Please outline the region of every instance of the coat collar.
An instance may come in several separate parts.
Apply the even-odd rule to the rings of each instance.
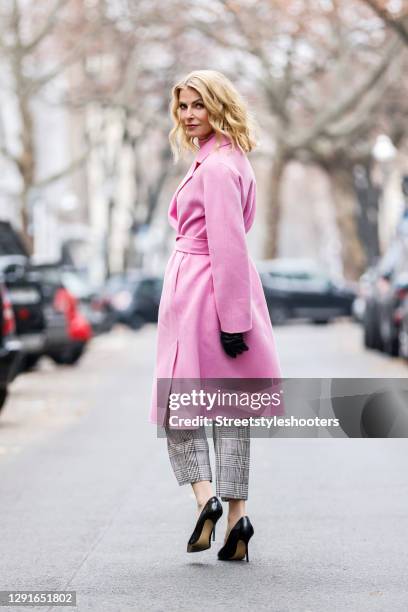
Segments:
[[[199,150],[196,155],[195,162],[201,163],[217,146],[216,132],[213,132],[206,140],[199,142]],[[231,144],[230,138],[221,133],[220,138],[220,148]]]
[[[197,168],[208,156],[217,146],[217,142],[215,132],[214,132],[204,141],[198,143],[200,147],[192,164],[187,174],[184,178],[181,183],[178,187],[176,191],[176,195],[192,177],[194,173]],[[220,147],[228,146],[232,143],[229,138],[223,134],[221,134],[221,142]]]

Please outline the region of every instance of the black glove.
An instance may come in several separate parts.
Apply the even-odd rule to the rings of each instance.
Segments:
[[[243,339],[243,332],[231,333],[220,331],[220,338],[225,352],[231,357],[236,358],[237,354],[240,354],[244,351],[249,350],[249,347],[245,343]]]

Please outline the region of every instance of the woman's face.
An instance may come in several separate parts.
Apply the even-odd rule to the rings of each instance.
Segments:
[[[209,136],[213,130],[208,120],[208,114],[199,92],[191,87],[188,87],[179,91],[179,117],[187,135],[193,137],[198,137],[199,139],[203,139]]]

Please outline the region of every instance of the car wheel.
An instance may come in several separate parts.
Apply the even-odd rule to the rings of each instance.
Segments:
[[[134,330],[138,330],[139,329],[144,325],[145,321],[143,317],[136,313],[130,318],[129,323],[129,327]]]
[[[49,353],[49,357],[58,365],[73,365],[77,363],[81,357],[84,351],[85,345],[82,345],[78,347],[69,347],[59,352],[55,352]]]
[[[313,323],[316,324],[320,325],[321,324],[328,324],[330,321],[330,319],[313,319]]]
[[[368,323],[366,318],[365,316],[363,320],[364,342],[364,346],[367,348],[371,349],[375,348],[374,345],[372,329],[370,325]]]
[[[24,371],[28,371],[34,369],[36,366],[41,356],[40,354],[27,354],[23,359],[22,368],[23,366]]]
[[[364,345],[366,348],[373,349],[382,350],[382,342],[378,323],[371,309],[367,307],[365,311],[363,319],[364,339]]]
[[[7,398],[8,392],[7,388],[0,388],[0,410],[2,409],[4,405]]]
[[[380,318],[379,330],[380,344],[380,350],[386,354],[393,356],[397,356],[399,348],[398,336],[398,332],[389,317],[388,317],[386,313]]]

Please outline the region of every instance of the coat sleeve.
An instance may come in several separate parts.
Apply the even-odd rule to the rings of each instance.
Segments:
[[[252,329],[251,292],[250,269],[242,204],[240,176],[222,162],[216,162],[203,169],[204,205],[207,237],[212,274],[216,307],[221,329],[226,332],[244,332]]]

